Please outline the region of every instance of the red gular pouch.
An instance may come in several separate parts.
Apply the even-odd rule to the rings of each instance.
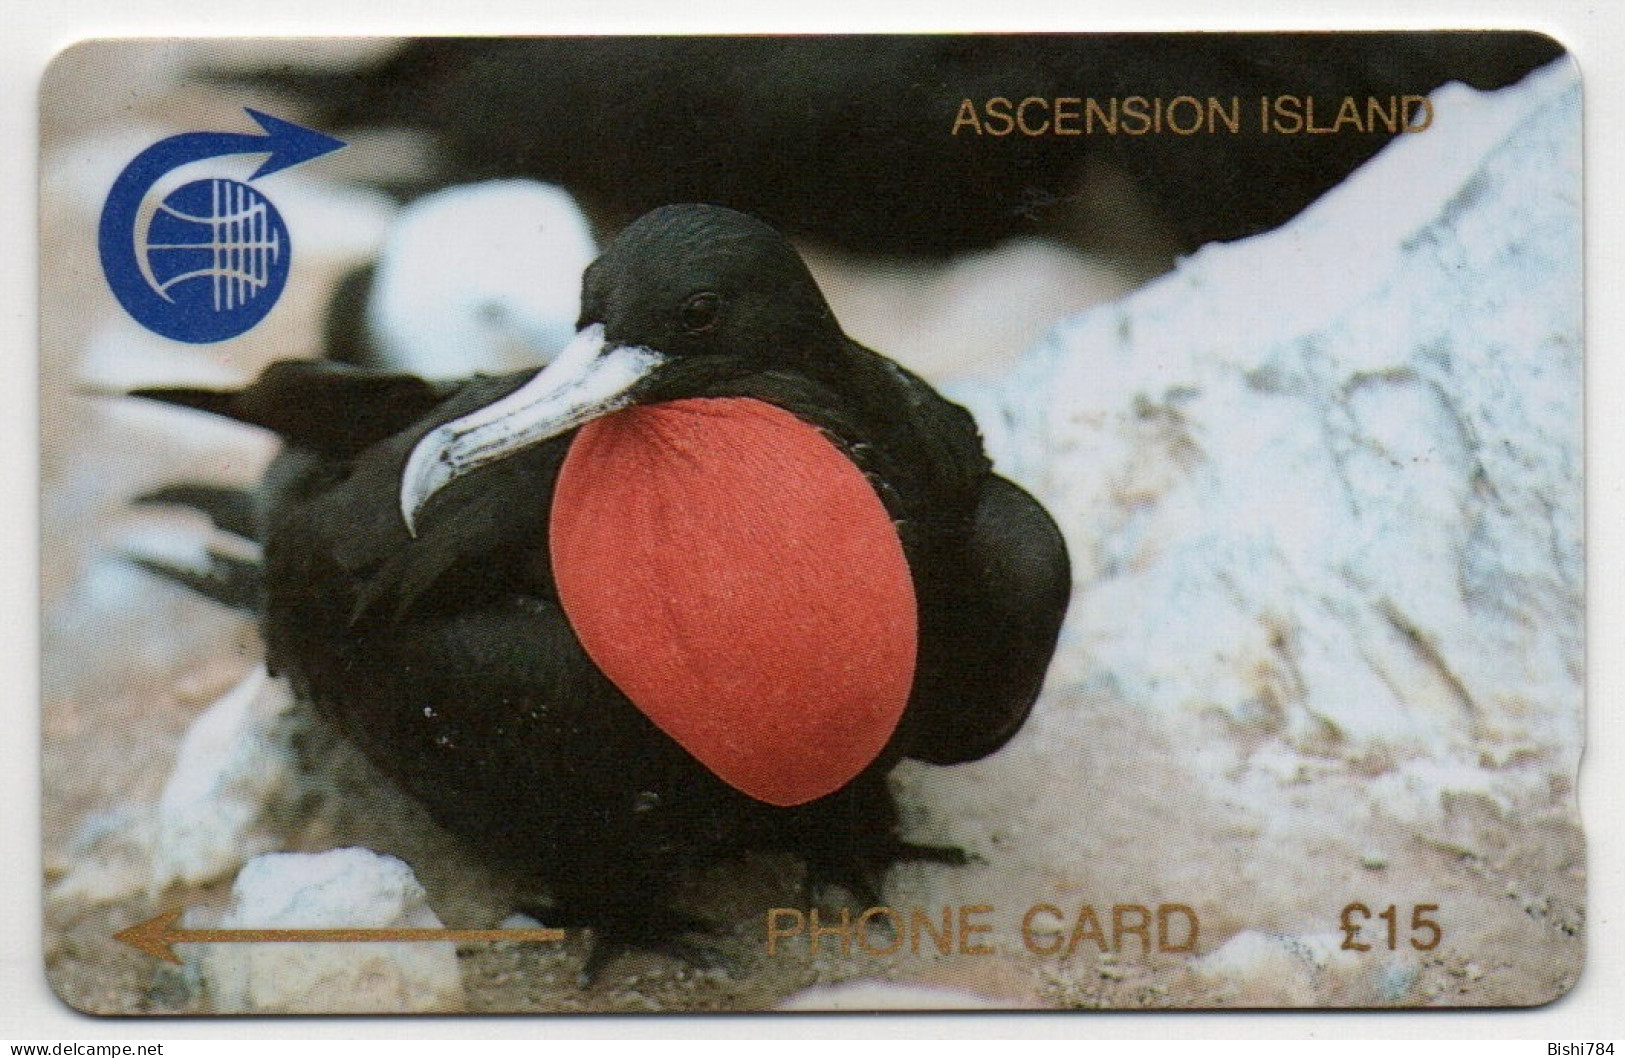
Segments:
[[[590,658],[641,711],[723,781],[756,799],[778,806],[800,805],[843,788],[876,759],[900,720],[912,687],[918,635],[916,601],[908,565],[892,520],[862,472],[818,429],[774,405],[746,398],[695,398],[621,410],[580,427],[560,471],[551,514],[551,560],[563,608]]]

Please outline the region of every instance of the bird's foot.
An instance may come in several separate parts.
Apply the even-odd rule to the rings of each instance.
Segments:
[[[980,857],[968,853],[956,846],[944,845],[921,845],[897,839],[891,853],[894,862],[931,862],[954,866],[965,866],[972,862],[980,862]]]
[[[878,845],[859,851],[853,850],[813,857],[808,860],[804,887],[806,898],[820,905],[874,907],[882,905],[881,887],[887,869],[895,863],[930,862],[961,867],[978,859],[955,846],[922,845],[891,837]],[[851,899],[840,899],[842,891]]]
[[[613,912],[551,908],[533,910],[520,909],[550,925],[589,928],[593,933],[586,959],[576,978],[578,986],[585,989],[597,983],[606,967],[621,955],[637,951],[646,951],[664,955],[698,970],[719,970],[731,975],[737,974],[738,967],[725,953],[710,945],[689,939],[684,934],[718,935],[723,931],[717,924],[695,915],[669,908],[631,913],[624,910]]]

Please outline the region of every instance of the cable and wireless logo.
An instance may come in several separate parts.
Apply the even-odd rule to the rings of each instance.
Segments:
[[[218,342],[243,334],[263,320],[280,297],[289,273],[293,252],[287,226],[269,198],[255,184],[259,179],[343,147],[342,141],[250,109],[246,111],[264,133],[192,132],[163,139],[137,155],[119,175],[106,199],[99,226],[99,255],[109,286],[127,312],[147,329],[173,340],[198,344]],[[204,173],[177,179],[178,170],[216,159],[249,153],[270,155],[245,181]]]

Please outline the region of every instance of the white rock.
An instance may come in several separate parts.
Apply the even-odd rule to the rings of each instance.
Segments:
[[[150,873],[150,857],[153,840],[153,814],[150,805],[127,805],[86,815],[75,832],[63,859],[66,869],[60,881],[50,888],[48,899],[54,907],[91,907],[116,903],[145,894]]]
[[[263,667],[256,667],[244,681],[197,718],[183,739],[176,764],[159,800],[157,836],[153,862],[153,885],[158,891],[175,882],[198,885],[229,876],[252,857],[277,848],[279,839],[264,823],[298,799],[301,783],[291,740],[304,721],[286,681],[270,678]]]
[[[1449,763],[1393,783],[1396,793],[1417,781],[1429,790],[1417,803],[1438,809],[1438,782],[1500,782],[1477,762],[1526,746],[1545,751],[1572,777],[1581,738],[1583,619],[1579,88],[1573,66],[1564,59],[1509,90],[1480,94],[1454,84],[1434,94],[1434,127],[1402,138],[1286,228],[1244,242],[1208,247],[1141,292],[1063,323],[999,384],[956,389],[977,414],[1000,469],[1034,489],[1058,519],[1071,547],[1078,590],[1067,634],[1069,665],[1113,685],[1125,699],[1177,718],[1215,711],[1304,755]]]
[[[1364,952],[1342,950],[1342,933],[1290,936],[1244,930],[1215,951],[1190,963],[1189,971],[1206,984],[1219,988],[1219,997],[1228,1004],[1251,1006],[1340,1006],[1402,1003],[1408,998],[1420,971],[1416,958],[1406,954],[1380,951]]]
[[[196,958],[210,1007],[217,1013],[412,1013],[460,1011],[466,1003],[453,942],[405,943],[388,942],[280,943],[181,945],[182,958]],[[222,929],[439,928],[441,923],[426,903],[424,891],[404,862],[360,849],[345,849],[318,854],[274,854],[257,857],[236,877],[231,907],[219,925]]]
[[[533,916],[520,912],[513,912],[507,916],[499,923],[498,928],[505,930],[534,930],[544,928],[544,924]]]
[[[591,231],[571,196],[558,187],[527,180],[504,180],[454,187],[424,197],[404,209],[391,227],[378,263],[368,307],[368,329],[392,367],[431,377],[457,377],[478,371],[495,373],[533,367],[550,360],[572,337],[578,316],[582,273],[598,253]]]

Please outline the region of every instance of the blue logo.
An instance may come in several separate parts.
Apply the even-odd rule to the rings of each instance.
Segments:
[[[141,152],[119,175],[107,197],[99,227],[99,255],[108,284],[126,311],[147,329],[174,340],[197,344],[217,342],[243,334],[264,319],[282,293],[291,265],[292,245],[287,227],[271,201],[253,183],[263,177],[340,148],[343,142],[298,125],[248,109],[265,134],[193,132],[167,138]],[[154,188],[169,173],[182,166],[216,157],[262,153],[270,155],[246,182],[218,176],[186,182],[155,201]]]

